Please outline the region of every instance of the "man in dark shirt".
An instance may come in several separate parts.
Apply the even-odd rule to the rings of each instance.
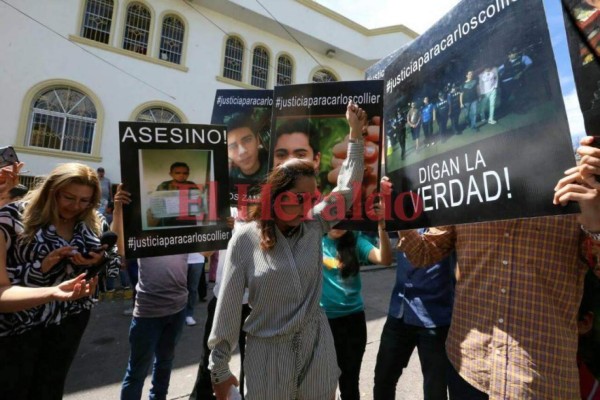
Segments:
[[[461,108],[467,109],[468,115],[468,120],[469,124],[468,127],[475,131],[478,131],[477,122],[476,124],[478,101],[478,91],[477,93],[478,81],[473,76],[473,71],[468,71],[466,75],[466,79],[462,86],[462,92],[460,98]]]

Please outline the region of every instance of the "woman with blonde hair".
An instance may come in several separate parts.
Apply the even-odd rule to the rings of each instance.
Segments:
[[[74,293],[51,296],[51,300],[69,300],[45,302],[38,298],[31,303],[31,307],[19,312],[7,312],[0,314],[0,357],[3,361],[0,365],[0,398],[21,399],[61,399],[67,374],[88,321],[93,303],[89,296],[89,289],[81,274],[90,266],[106,263],[112,275],[118,274],[119,259],[112,255],[108,256],[103,251],[87,253],[87,250],[100,246],[100,235],[109,228],[102,215],[97,212],[100,196],[99,180],[94,170],[80,163],[66,163],[58,166],[33,190],[23,200],[11,203],[0,209],[0,250],[4,250],[0,257],[7,273],[10,285],[38,288],[49,288],[55,286]],[[0,285],[6,286],[6,279],[0,273]]]

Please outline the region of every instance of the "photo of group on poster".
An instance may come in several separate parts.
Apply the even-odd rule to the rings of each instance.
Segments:
[[[481,0],[462,3],[400,53],[385,69],[385,103],[384,120],[386,139],[386,172],[396,188],[411,195],[405,198],[406,218],[403,222],[405,227],[431,226],[552,214],[566,212],[553,207],[551,189],[564,170],[574,164],[565,107],[543,3],[539,0],[524,2],[500,1],[492,3]],[[552,154],[552,163],[545,162],[547,154]]]
[[[131,122],[120,122],[120,143],[123,184],[132,194],[132,204],[125,208],[124,218],[126,253],[127,257],[143,257],[149,254],[165,255],[203,251],[225,248],[231,233],[226,224],[229,209],[225,201],[219,200],[228,198],[228,183],[225,130],[220,126],[183,124],[166,124]]]
[[[239,90],[235,89],[227,90],[223,89],[216,92],[211,121],[212,125],[225,125],[227,134],[227,150],[230,190],[230,202],[233,206],[238,203],[240,195],[252,198],[258,194],[258,185],[263,182],[269,169],[268,161],[269,157],[268,150],[270,145],[271,127],[271,115],[273,90]]]
[[[276,87],[274,92],[273,129],[271,144],[271,167],[276,167],[291,157],[308,159],[313,161],[318,178],[318,186],[322,195],[327,195],[335,188],[340,168],[347,154],[349,128],[345,115],[348,103],[350,99],[367,112],[369,124],[365,138],[365,171],[360,194],[361,202],[359,211],[350,210],[347,215],[360,216],[351,221],[347,219],[339,224],[340,229],[354,229],[371,230],[376,226],[364,214],[364,200],[378,190],[378,184],[381,173],[380,169],[381,137],[381,119],[383,103],[382,81],[356,81],[352,82],[334,82],[315,84],[280,86]]]

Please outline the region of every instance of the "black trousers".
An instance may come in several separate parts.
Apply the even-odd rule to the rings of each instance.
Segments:
[[[65,318],[60,325],[54,325],[47,327],[37,327],[21,335],[0,338],[0,399],[21,400],[59,400],[63,398],[64,387],[67,375],[75,356],[90,316],[90,311],[84,311]]]
[[[207,316],[204,333],[203,342],[203,356],[198,368],[197,376],[192,393],[190,395],[189,400],[215,400],[213,393],[210,372],[208,368],[210,351],[207,344],[212,328],[217,301],[216,296],[211,299],[207,305]],[[240,331],[238,343],[240,351],[241,361],[241,365],[243,366],[245,351],[245,344],[246,334],[240,327]],[[250,313],[250,308],[247,304],[243,304],[241,319],[243,323]],[[240,390],[243,399],[244,376],[242,368],[240,376]]]
[[[366,346],[367,337],[365,313],[362,311],[346,316],[328,320],[333,336],[336,352],[338,365],[341,370],[341,374],[339,380],[339,388],[342,400],[360,400],[359,382],[360,372],[362,361]]]

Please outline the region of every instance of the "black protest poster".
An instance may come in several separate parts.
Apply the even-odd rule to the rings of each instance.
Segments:
[[[347,152],[349,128],[345,115],[348,102],[352,100],[367,112],[369,119],[368,134],[365,139],[365,173],[360,192],[360,204],[354,205],[346,215],[346,219],[336,226],[340,229],[363,230],[376,230],[376,223],[369,219],[365,211],[377,190],[381,173],[380,153],[381,143],[381,117],[383,110],[383,83],[380,79],[370,81],[356,81],[277,86],[274,91],[273,130],[271,149],[271,167],[277,166],[290,157],[308,158],[314,161],[318,177],[319,189],[324,196],[328,194],[336,187],[338,172]]]
[[[225,249],[232,233],[225,222],[229,214],[229,207],[226,201],[220,200],[228,197],[228,180],[226,154],[226,134],[223,126],[184,124],[129,122],[119,122],[121,174],[125,189],[132,194],[132,203],[124,208],[125,253],[127,258],[150,257],[221,249]]]
[[[576,206],[560,207],[552,205],[553,189],[565,170],[575,164],[564,100],[563,73],[569,75],[561,61],[560,80],[555,45],[551,39],[546,11],[542,0],[468,0],[461,3],[403,51],[385,69],[385,102],[384,117],[390,148],[386,149],[386,171],[399,195],[393,202],[393,215],[402,229],[560,214],[576,211]]]
[[[242,196],[242,201],[255,198],[260,191],[259,186],[264,180],[269,169],[268,165],[271,131],[271,119],[273,90],[266,90],[221,89],[216,91],[211,123],[217,125],[225,125],[227,133],[227,153],[228,159],[230,192],[229,197],[231,205],[236,205],[240,196]]]
[[[563,0],[563,13],[572,64],[577,92],[578,103],[581,109],[587,134],[596,136],[600,136],[600,14],[600,2],[593,0]],[[558,9],[561,5],[555,5]]]

